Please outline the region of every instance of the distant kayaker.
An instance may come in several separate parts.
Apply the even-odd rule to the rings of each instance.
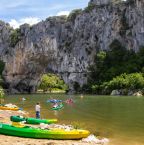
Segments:
[[[36,118],[40,118],[40,110],[41,106],[40,108],[40,103],[38,102],[35,107],[36,114]]]
[[[58,103],[54,103],[53,108],[55,108],[59,106]]]
[[[70,98],[65,101],[67,104],[71,104],[74,103],[73,99]]]
[[[23,97],[22,100],[23,101],[27,100]]]

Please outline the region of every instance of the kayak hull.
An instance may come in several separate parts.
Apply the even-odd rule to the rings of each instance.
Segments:
[[[33,138],[50,139],[60,139],[58,140],[63,139],[61,140],[67,139],[65,140],[72,139],[79,139],[87,137],[90,134],[89,131],[85,130],[76,130],[66,131],[61,129],[45,130],[33,128],[25,126],[26,127],[19,128],[21,127],[16,127],[6,124],[4,124],[0,123],[0,134],[8,135],[12,136],[16,136],[29,138]]]
[[[12,116],[11,115],[10,120],[14,122],[19,122],[24,121],[28,124],[38,124],[42,123],[49,124],[55,123],[59,120],[55,119],[43,119],[29,118],[22,118],[19,116]]]
[[[63,101],[61,100],[54,99],[50,100],[47,100],[47,103],[58,103]]]

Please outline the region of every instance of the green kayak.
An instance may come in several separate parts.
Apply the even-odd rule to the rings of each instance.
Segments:
[[[58,110],[62,108],[63,108],[63,106],[65,105],[61,104],[56,107],[53,107],[50,109],[54,110]]]
[[[28,124],[38,124],[42,123],[49,124],[56,123],[57,121],[57,119],[42,119],[30,118],[26,118],[18,116],[12,116],[11,115],[10,120],[14,122],[19,122],[24,121]]]
[[[0,123],[0,134],[8,135],[12,136],[16,136],[30,138],[34,138],[51,139],[79,139],[87,137],[90,134],[89,131],[85,130],[74,130],[66,131],[62,129],[56,129],[48,130],[44,129],[44,130],[36,128],[28,127],[29,126],[20,127],[16,127],[11,125]]]

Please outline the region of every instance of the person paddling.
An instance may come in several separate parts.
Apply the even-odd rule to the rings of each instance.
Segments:
[[[36,118],[40,118],[40,109],[41,107],[39,102],[38,102],[35,107],[36,114]]]
[[[58,103],[54,103],[53,108],[54,108],[58,107]]]

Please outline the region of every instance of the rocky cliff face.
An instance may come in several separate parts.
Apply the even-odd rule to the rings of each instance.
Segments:
[[[110,4],[112,1],[113,0],[90,0],[89,4],[91,4],[99,6]]]
[[[46,71],[49,71],[60,75],[69,86],[70,90],[73,90],[73,87],[76,82],[80,84],[81,86],[87,82],[87,69],[89,65],[93,63],[93,58],[98,49],[105,50],[109,49],[109,46],[114,39],[118,39],[127,49],[132,49],[136,51],[142,46],[144,46],[144,8],[143,10],[144,2],[141,0],[129,0],[129,2],[124,2],[117,4],[112,4],[110,0],[91,0],[88,7],[80,13],[68,18],[64,16],[58,17],[52,17],[45,20],[31,27],[26,24],[21,26],[19,30],[15,33],[18,35],[15,42],[12,38],[14,36],[14,31],[6,24],[0,21],[0,43],[1,57],[6,64],[5,69],[3,75],[6,85],[10,92],[16,93],[21,92],[34,92],[39,84],[41,75]],[[12,39],[14,42],[13,44]]]

